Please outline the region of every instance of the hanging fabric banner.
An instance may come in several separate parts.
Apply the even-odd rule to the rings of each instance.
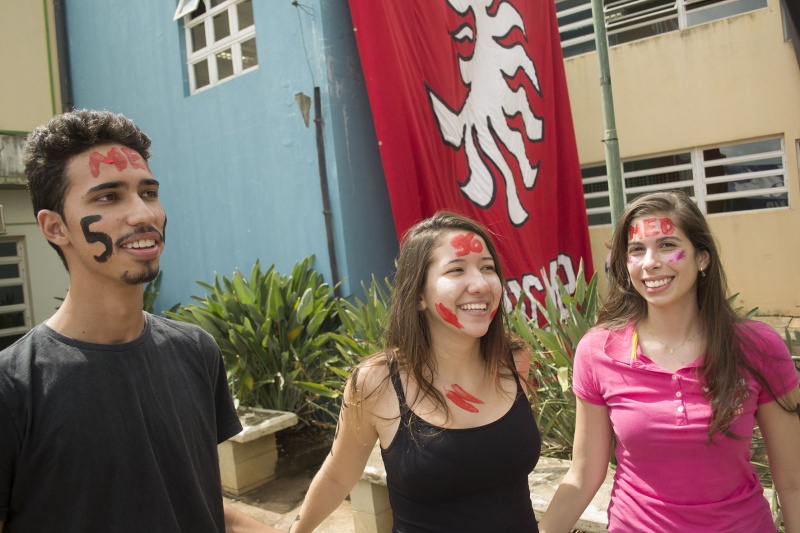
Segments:
[[[557,276],[568,288],[573,290],[581,258],[588,278],[593,271],[581,177],[553,0],[350,0],[351,13],[398,236],[418,221],[446,208],[481,222],[494,233],[507,277],[506,308],[516,305],[521,298],[528,314],[536,317],[534,299],[543,302],[548,285],[554,287]]]

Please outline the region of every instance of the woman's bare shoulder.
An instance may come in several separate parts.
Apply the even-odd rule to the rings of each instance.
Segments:
[[[382,395],[390,378],[390,356],[385,352],[379,352],[365,359],[357,365],[351,374],[348,384],[348,389],[347,393],[350,400],[363,401],[378,396]]]

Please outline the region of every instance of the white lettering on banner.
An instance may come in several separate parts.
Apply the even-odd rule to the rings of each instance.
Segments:
[[[506,289],[504,293],[504,303],[506,312],[512,311],[522,301],[522,307],[527,316],[531,317],[534,327],[540,327],[538,310],[535,301],[542,301],[546,289],[550,296],[561,310],[562,318],[566,315],[566,308],[563,303],[558,287],[558,280],[560,280],[570,294],[574,293],[577,283],[577,279],[573,260],[568,254],[560,253],[557,257],[549,262],[549,272],[545,272],[545,268],[540,268],[540,277],[530,273],[523,274],[520,279],[514,278],[506,280]]]
[[[460,184],[463,194],[477,206],[487,209],[495,200],[496,186],[492,170],[482,156],[498,169],[505,183],[507,210],[510,221],[516,227],[521,227],[530,216],[521,203],[513,172],[503,155],[499,144],[516,159],[525,189],[530,190],[535,185],[540,163],[531,164],[525,150],[525,142],[538,142],[543,140],[543,120],[534,114],[527,94],[522,86],[512,91],[508,81],[521,69],[541,96],[536,67],[520,42],[509,46],[502,44],[502,39],[517,29],[526,37],[526,31],[520,13],[510,3],[501,3],[494,15],[490,15],[489,8],[496,0],[447,0],[449,5],[460,14],[474,13],[475,28],[465,25],[452,35],[454,40],[474,42],[474,52],[469,58],[459,57],[460,76],[469,92],[461,109],[457,112],[441,100],[438,95],[428,88],[428,96],[441,135],[445,143],[457,149],[464,145],[469,170],[467,178]],[[524,125],[524,134],[509,127],[508,118],[521,115]]]

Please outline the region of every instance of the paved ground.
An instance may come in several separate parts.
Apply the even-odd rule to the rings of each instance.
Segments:
[[[292,476],[275,480],[263,487],[236,499],[226,498],[227,502],[255,519],[272,526],[282,531],[287,531],[297,514],[316,469],[311,469]],[[319,533],[355,533],[349,500],[345,500],[314,532]]]

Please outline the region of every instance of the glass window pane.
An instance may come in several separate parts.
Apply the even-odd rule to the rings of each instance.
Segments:
[[[19,304],[24,304],[23,288],[22,285],[13,285],[15,286],[0,287],[0,310],[2,310],[2,306],[14,305]]]
[[[695,6],[687,10],[687,26],[692,26],[708,22],[767,7],[767,0],[738,0],[731,2],[708,2],[704,3],[699,6]]]
[[[230,27],[229,18],[227,10],[213,17],[214,37],[215,42],[223,39],[230,36]]]
[[[606,168],[604,164],[595,166],[581,168],[581,174],[583,179],[596,177],[605,176],[606,172]]]
[[[686,153],[674,154],[625,162],[623,164],[623,168],[624,172],[633,172],[642,170],[655,169],[665,167],[677,166],[691,163],[691,155],[687,151]]]
[[[206,1],[202,0],[198,3],[197,9],[196,10],[192,12],[190,19],[195,19],[205,14],[206,10],[205,2]]]
[[[12,328],[25,326],[25,320],[23,312],[17,312],[13,313],[8,313],[0,314],[0,330]]]
[[[707,213],[721,213],[775,208],[784,207],[788,207],[788,193],[771,195],[755,195],[750,197],[721,200],[706,200]]]
[[[234,71],[232,57],[231,49],[227,49],[216,54],[217,62],[218,79],[222,80],[233,75]]]
[[[211,6],[212,8],[222,4],[223,3],[224,3],[228,0],[210,0]]]
[[[206,59],[194,64],[195,84],[195,89],[199,89],[206,86],[210,84],[209,71],[207,61]]]
[[[205,30],[205,23],[198,24],[200,25],[195,26],[190,29],[191,34],[192,48],[192,53],[202,49],[206,47],[207,44]]]
[[[719,148],[712,148],[703,151],[703,157],[705,161],[711,161],[719,159],[749,155],[754,155],[769,152],[781,150],[781,144],[779,139],[770,139],[767,140],[745,143]]]
[[[243,64],[243,69],[247,69],[258,65],[258,62],[256,46],[256,39],[253,38],[246,41],[242,42],[241,47],[242,60]]]
[[[254,23],[253,17],[252,0],[246,0],[236,5],[237,6],[238,26],[240,31],[253,25]]]
[[[600,213],[598,214],[594,214],[588,215],[588,225],[593,226],[611,224],[611,213]]]
[[[17,255],[17,246],[15,242],[0,242],[0,256],[8,257]]]
[[[4,265],[0,265],[0,279],[16,278],[20,277],[19,264],[6,264]]]
[[[693,177],[693,171],[689,170],[655,173],[648,175],[624,179],[626,188],[633,188],[656,185],[665,185],[664,189],[668,189],[670,184],[685,181],[692,181]]]

